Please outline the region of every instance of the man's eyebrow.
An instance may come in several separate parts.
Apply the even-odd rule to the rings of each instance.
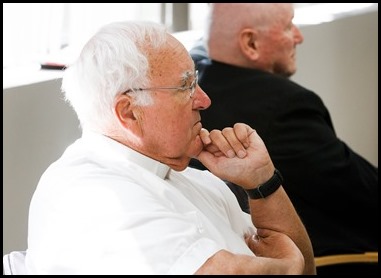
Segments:
[[[195,71],[187,71],[183,73],[181,78],[183,82],[187,82],[191,77],[195,75]]]

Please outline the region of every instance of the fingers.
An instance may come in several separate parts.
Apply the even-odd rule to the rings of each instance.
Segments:
[[[204,145],[204,149],[211,153],[215,156],[219,157],[224,155],[216,145],[210,143],[212,143],[209,131],[203,128],[202,128],[200,132],[200,137]]]
[[[211,139],[209,138],[209,134],[208,130],[207,130],[204,128],[202,128],[200,132],[200,137],[204,145],[209,145],[211,143]]]
[[[242,143],[245,148],[245,149],[249,147],[250,143],[249,137],[250,135],[253,131],[253,129],[248,126],[248,125],[240,123],[236,123],[234,126],[235,133],[240,142]]]
[[[230,158],[237,156],[240,158],[244,158],[247,154],[246,149],[249,145],[249,130],[246,125],[242,124],[236,124],[233,128],[231,127],[224,128],[222,131],[218,130],[211,130],[208,135],[205,131],[201,137],[204,143],[209,142],[204,149],[212,153],[216,156],[220,156],[222,154]]]

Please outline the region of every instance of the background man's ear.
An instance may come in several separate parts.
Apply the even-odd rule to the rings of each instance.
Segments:
[[[256,31],[252,29],[247,28],[242,30],[239,36],[239,45],[243,54],[253,60],[257,59],[258,55],[257,40],[257,35]]]

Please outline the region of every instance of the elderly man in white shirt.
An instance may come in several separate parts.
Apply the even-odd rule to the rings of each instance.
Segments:
[[[283,179],[274,166],[263,142],[253,128],[242,123],[220,130],[208,131],[202,128],[200,111],[210,106],[210,99],[198,85],[194,63],[183,45],[158,24],[134,22],[120,22],[106,25],[87,43],[77,61],[66,69],[63,81],[65,96],[78,115],[83,131],[83,136],[67,148],[63,155],[46,170],[38,185],[30,206],[28,245],[26,265],[29,274],[309,274],[315,273],[311,244],[305,229],[281,185]],[[251,215],[242,211],[235,197],[222,180],[227,180],[244,187],[250,197]],[[201,171],[187,167],[192,157],[199,159],[210,171]]]

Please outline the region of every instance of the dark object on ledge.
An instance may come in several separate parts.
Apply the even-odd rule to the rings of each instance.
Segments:
[[[40,66],[41,64],[41,69],[56,70],[64,70],[66,67],[67,66],[63,64],[53,63],[41,63]]]

